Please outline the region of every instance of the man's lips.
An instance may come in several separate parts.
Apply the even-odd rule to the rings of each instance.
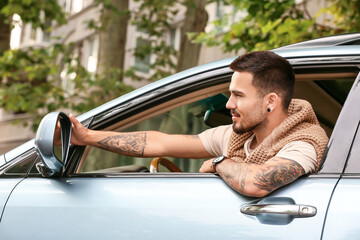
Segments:
[[[240,116],[241,115],[235,112],[231,111],[232,119],[233,121],[239,118]]]
[[[239,117],[238,116],[234,116],[233,114],[232,119],[233,121],[237,120]]]

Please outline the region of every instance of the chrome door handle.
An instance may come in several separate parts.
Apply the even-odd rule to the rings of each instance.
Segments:
[[[246,204],[242,206],[241,205],[240,212],[246,214],[250,215],[265,214],[280,214],[289,215],[295,217],[311,217],[316,215],[317,210],[315,207],[307,205],[287,204]]]

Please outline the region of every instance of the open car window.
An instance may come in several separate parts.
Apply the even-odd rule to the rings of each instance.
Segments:
[[[107,128],[106,130],[119,131],[131,131],[154,130],[172,134],[198,134],[211,127],[215,127],[219,125],[231,124],[231,118],[225,107],[228,95],[227,90],[229,84],[221,84],[221,85],[201,90],[170,100],[145,111],[132,116]],[[349,92],[357,75],[357,72],[350,72],[328,73],[325,71],[316,73],[296,74],[296,80],[294,98],[300,98],[309,101],[312,105],[320,123],[330,137],[338,116]],[[128,157],[97,148],[87,146],[75,172],[80,174],[84,173],[88,174],[105,173],[148,172],[151,160],[151,158]],[[173,162],[184,172],[198,172],[203,161],[199,159],[190,159],[168,158]],[[164,168],[159,168],[160,172],[165,172],[169,170]]]
[[[227,88],[226,85],[221,85],[212,95],[203,95],[204,90],[193,93],[188,96],[172,100],[174,108],[164,112],[165,106],[158,106],[153,108],[150,114],[155,116],[145,119],[135,124],[125,127],[121,124],[117,124],[118,126],[111,130],[126,132],[150,130],[159,131],[170,134],[183,134],[196,135],[209,128],[212,127],[231,123],[231,116],[225,106],[228,98]],[[97,173],[102,172],[111,173],[134,172],[132,171],[144,172],[148,172],[152,158],[130,157],[114,153],[101,149],[93,147],[86,149],[86,159],[83,158],[78,169],[78,173]],[[199,159],[166,158],[173,162],[184,172],[198,172],[203,161]],[[160,172],[169,171],[160,166]],[[216,114],[216,117],[210,117]]]

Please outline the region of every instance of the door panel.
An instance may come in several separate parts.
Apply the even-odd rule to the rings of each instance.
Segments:
[[[324,239],[359,239],[360,229],[359,223],[360,209],[358,208],[358,204],[360,200],[360,177],[345,177],[340,180],[337,186],[333,196],[329,207],[329,211],[326,219],[326,223],[324,229]]]
[[[16,178],[11,178],[5,179],[7,178],[2,178],[0,182],[0,220],[1,222],[1,218],[4,207],[13,189],[22,179]]]
[[[5,239],[22,239],[29,236],[39,239],[147,239],[156,237],[158,239],[236,239],[242,238],[247,239],[319,239],[327,205],[336,180],[331,179],[311,177],[303,178],[289,186],[275,192],[267,197],[286,197],[291,199],[297,204],[311,205],[317,207],[317,213],[314,217],[304,218],[296,218],[288,224],[282,225],[263,224],[253,216],[249,216],[240,212],[240,207],[245,203],[251,202],[257,199],[242,196],[231,189],[219,178],[211,174],[201,174],[189,177],[185,174],[171,174],[172,178],[160,175],[137,177],[81,178],[54,179],[28,178],[16,187],[6,207],[0,227],[1,236]]]

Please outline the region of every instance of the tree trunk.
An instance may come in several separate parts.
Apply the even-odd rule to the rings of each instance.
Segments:
[[[2,55],[4,51],[8,50],[10,47],[10,39],[11,29],[10,24],[8,24],[4,23],[5,18],[1,13],[0,16],[0,55]]]
[[[100,32],[99,41],[99,52],[97,68],[97,72],[102,73],[105,69],[112,68],[123,69],[124,65],[125,49],[127,30],[128,20],[129,16],[124,12],[128,11],[128,0],[122,0],[120,1],[116,0],[111,0],[111,2],[120,12],[124,13],[120,15],[115,13],[111,10],[105,9],[103,13],[103,18],[107,18],[105,30]],[[122,80],[122,76],[120,78],[119,80]]]
[[[184,25],[181,31],[181,40],[180,51],[177,70],[180,71],[196,66],[198,63],[201,45],[199,44],[195,44],[191,43],[186,34],[186,33],[191,32],[196,32],[198,33],[203,32],[207,23],[208,17],[206,10],[205,11],[206,0],[188,0],[186,4],[188,6],[187,9],[185,18]]]

